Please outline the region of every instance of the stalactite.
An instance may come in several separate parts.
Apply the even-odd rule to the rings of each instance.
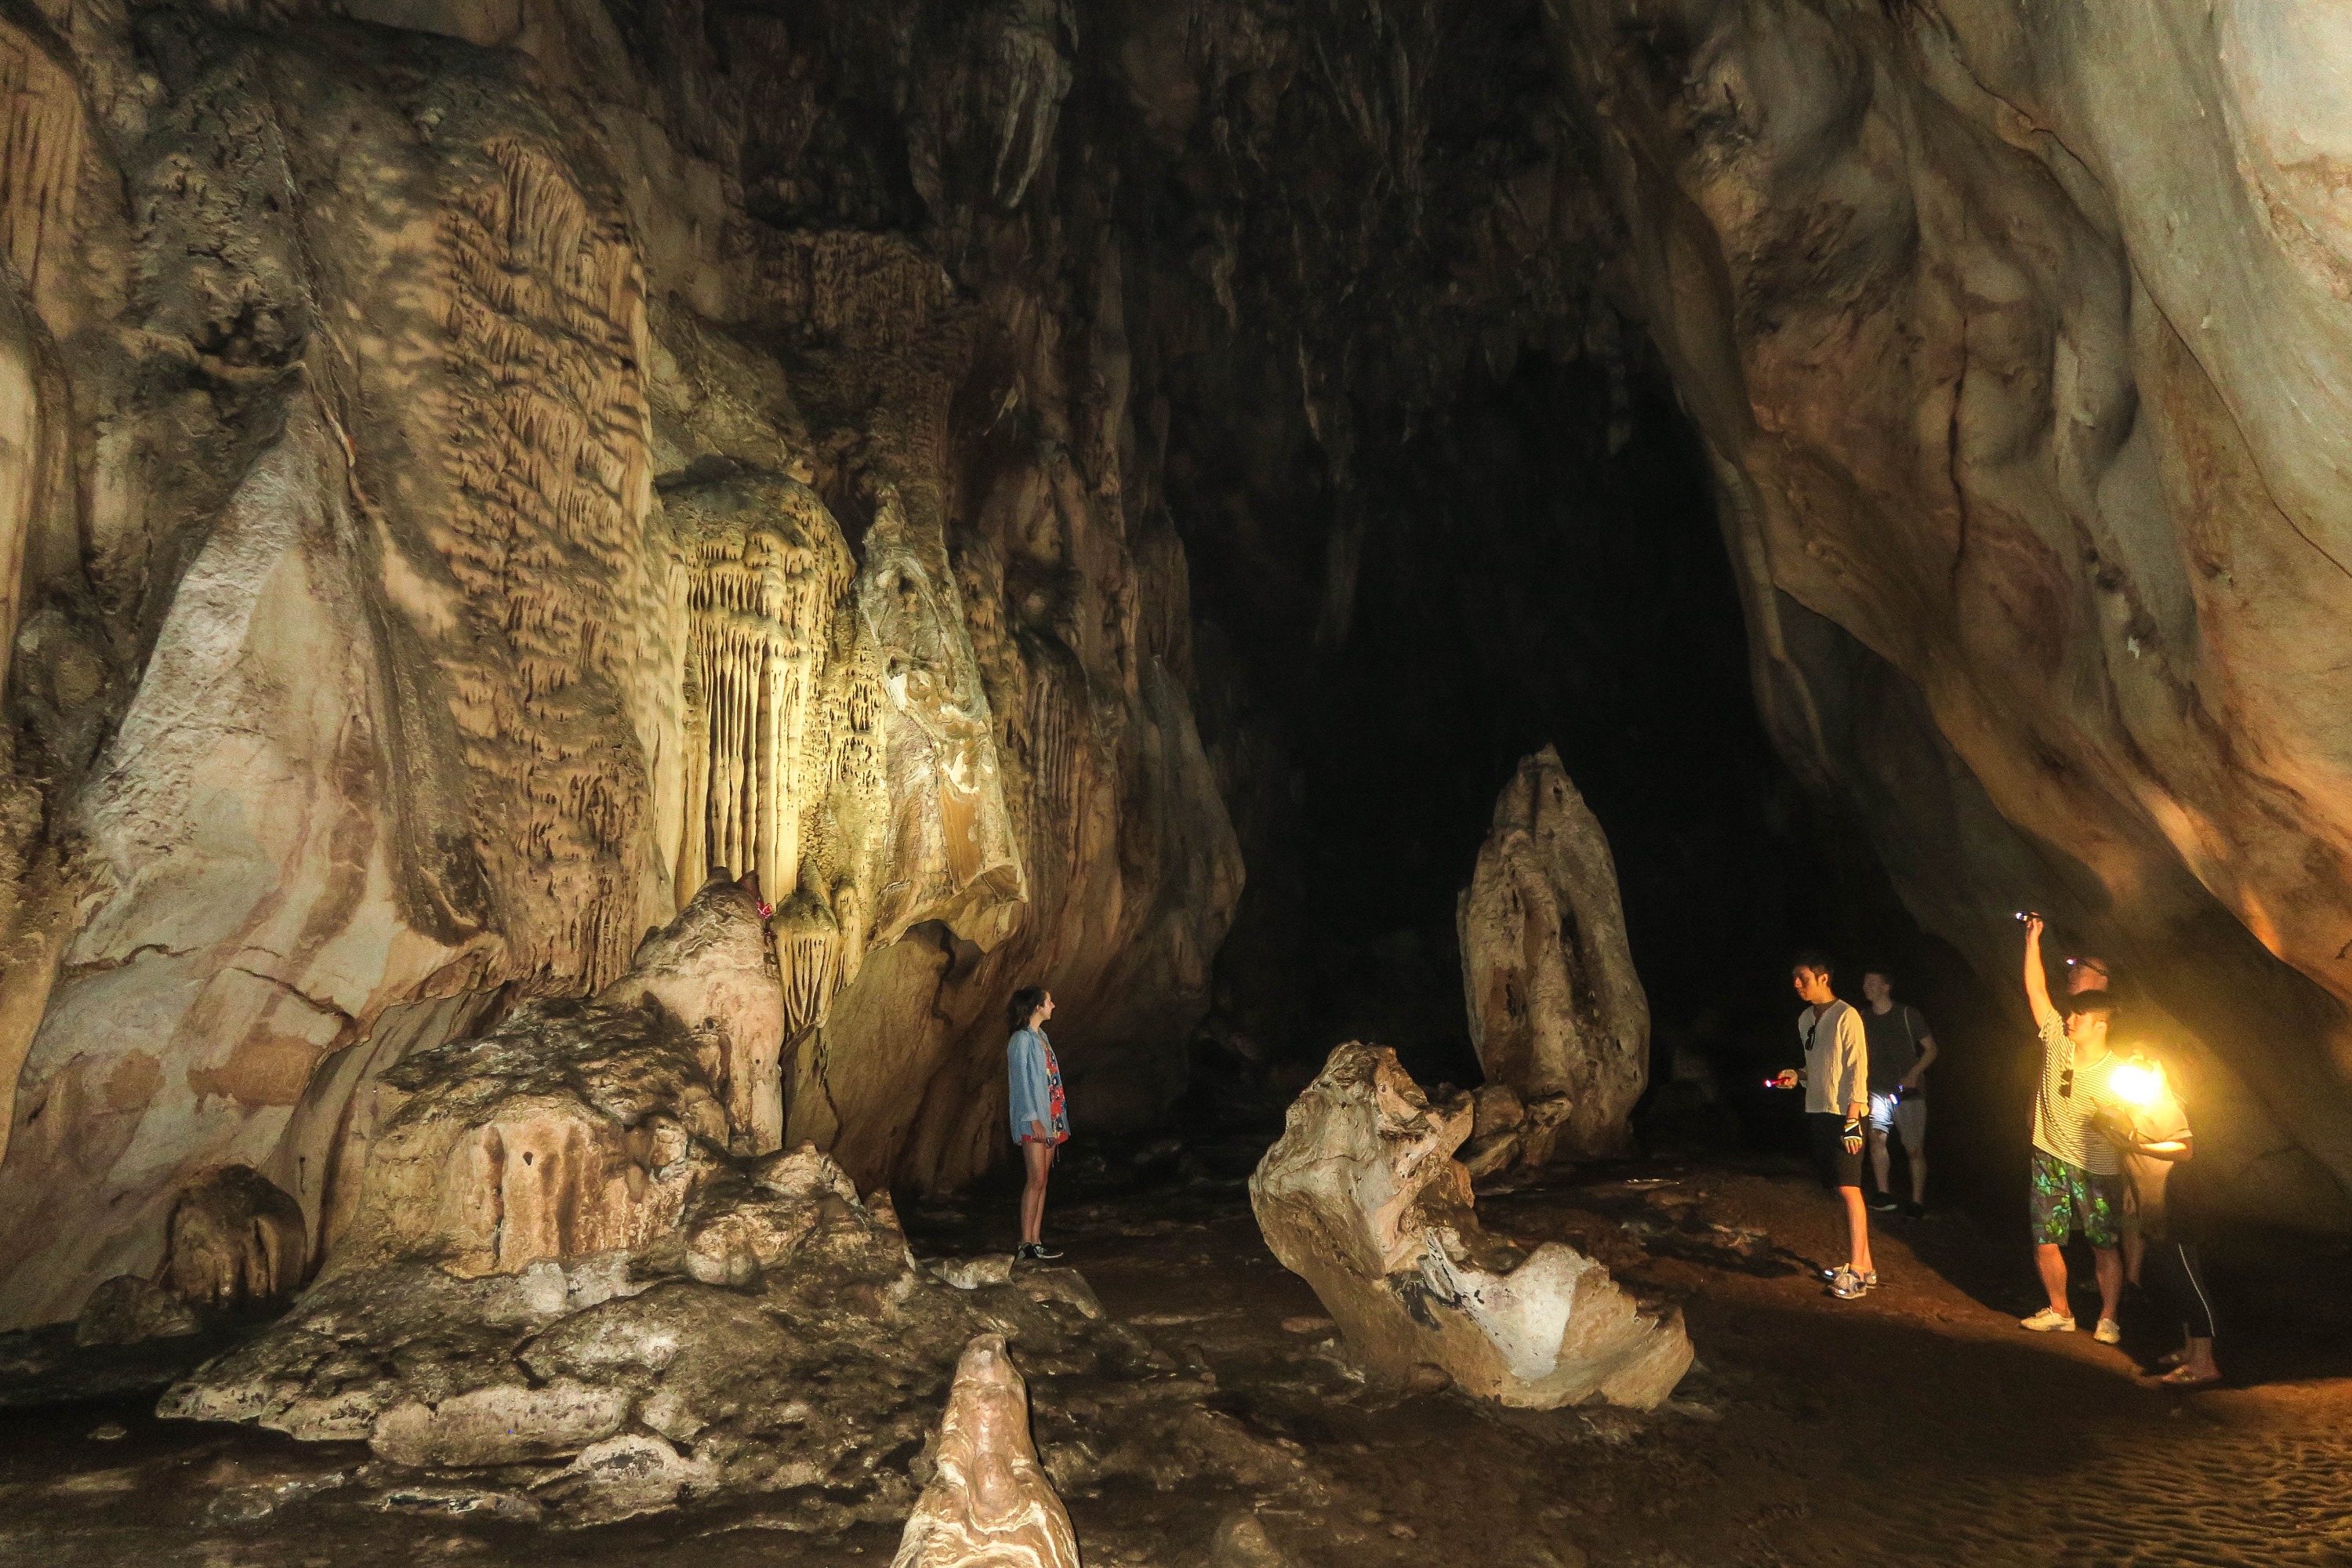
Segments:
[[[456,501],[436,536],[454,579],[488,619],[481,664],[453,672],[474,792],[478,838],[507,908],[507,933],[521,972],[550,986],[607,979],[624,964],[637,935],[647,793],[641,623],[657,595],[645,553],[643,521],[650,502],[643,276],[629,237],[546,155],[513,138],[483,148],[491,172],[452,194],[442,213],[440,295],[450,407],[447,473]],[[640,749],[614,745],[599,716],[616,706],[631,713]]]
[[[827,781],[826,758],[810,756],[808,719],[823,678],[833,618],[848,584],[849,560],[829,517],[792,480],[764,480],[721,496],[674,498],[669,510],[685,535],[681,547],[688,575],[688,730],[706,738],[689,773],[704,782],[698,791],[689,783],[688,816],[698,816],[708,861],[757,874],[763,899],[776,904],[791,895],[799,882],[801,817]]]
[[[58,270],[67,264],[61,243],[72,231],[86,135],[77,82],[26,36],[0,25],[0,247],[37,302],[56,286]]]

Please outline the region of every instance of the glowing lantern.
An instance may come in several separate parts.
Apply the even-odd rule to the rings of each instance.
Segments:
[[[2159,1066],[2136,1060],[2117,1066],[2110,1077],[2110,1087],[2117,1098],[2137,1108],[2145,1109],[2155,1104],[2164,1091],[2163,1073]]]

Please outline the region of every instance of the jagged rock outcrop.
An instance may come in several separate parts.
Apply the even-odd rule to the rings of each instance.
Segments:
[[[1535,1126],[1494,1129],[1517,1133],[1517,1159],[1539,1165],[1556,1151],[1586,1157],[1622,1154],[1631,1147],[1630,1112],[1647,1084],[1650,1010],[1627,943],[1615,869],[1605,834],[1564,770],[1556,749],[1549,746],[1522,763],[1497,799],[1491,829],[1455,909],[1471,1038],[1488,1081],[1513,1089],[1530,1110],[1549,1100]]]
[[[664,21],[658,49],[593,6],[509,11],[448,5],[124,13],[76,5],[0,26],[9,74],[0,239],[14,269],[0,300],[0,657],[8,677],[0,805],[0,1084],[14,1095],[0,1159],[0,1323],[67,1317],[101,1279],[157,1270],[180,1190],[225,1166],[261,1172],[303,1210],[298,1279],[336,1247],[402,1057],[476,1036],[501,1011],[595,994],[721,865],[777,910],[782,1028],[713,1080],[751,1152],[821,1139],[860,1180],[951,1184],[993,1156],[1002,999],[1021,982],[1055,987],[1074,1094],[1098,1120],[1165,1102],[1241,879],[1236,850],[1190,713],[1182,564],[1132,418],[1120,242],[1098,216],[1105,172],[1060,167],[1055,134],[1075,37],[1047,7],[926,29],[911,55],[745,16]],[[835,94],[858,71],[908,73],[873,100],[914,104],[895,158],[843,153]]]
[[[2030,902],[2116,963],[2145,1005],[2137,1024],[2193,1064],[2202,1172],[2235,1213],[2337,1228],[2352,1224],[2352,752],[2336,683],[2352,604],[2352,504],[2339,478],[2352,454],[2352,216],[2341,196],[2352,110],[2333,72],[2352,41],[2345,11],[2320,2],[2043,8],[1995,0],[1858,5],[1728,0],[1578,1],[1552,10],[1552,37],[1623,231],[1617,280],[1664,354],[1706,443],[1748,608],[1759,699],[1786,752],[1859,816],[1910,909],[2006,991],[2017,940],[2008,912]]]
[[[484,1037],[415,1052],[382,1077],[405,1100],[389,1114],[367,1165],[358,1215],[313,1286],[285,1316],[172,1387],[159,1408],[168,1417],[257,1424],[306,1441],[366,1442],[399,1487],[425,1470],[493,1494],[506,1513],[580,1524],[618,1519],[712,1497],[809,1491],[813,1523],[898,1521],[916,1500],[918,1477],[908,1465],[961,1355],[965,1369],[937,1458],[943,1503],[925,1518],[1068,1547],[1067,1525],[1030,1521],[1038,1474],[1007,1344],[1118,1416],[1148,1455],[1207,1419],[1192,1384],[1160,1388],[1175,1363],[1104,1310],[1071,1270],[918,1267],[885,1190],[862,1194],[836,1162],[814,1149],[740,1155],[711,1072],[730,1056],[730,1007],[773,973],[757,902],[739,882],[718,879],[641,948],[637,964],[596,1000],[529,1004]]]
[[[982,1334],[963,1352],[933,1454],[936,1472],[908,1519],[892,1568],[1079,1568],[1080,1555],[1066,1511],[1039,1460],[1030,1433],[1027,1391],[1001,1336]]]
[[[737,882],[714,879],[667,926],[647,937],[632,969],[591,1001],[524,1003],[485,1037],[416,1051],[381,1075],[379,1094],[394,1098],[370,1152],[355,1221],[325,1266],[329,1273],[404,1257],[430,1255],[457,1276],[520,1272],[534,1262],[640,1249],[678,1228],[695,1194],[722,1164],[716,1152],[756,1147],[758,1129],[777,1123],[779,1107],[720,1091],[744,1063],[773,1063],[782,1015],[774,959],[757,900]]]
[[[1679,1311],[1644,1312],[1596,1261],[1557,1241],[1528,1248],[1483,1231],[1474,1211],[1468,1172],[1451,1157],[1471,1131],[1475,1111],[1467,1094],[1433,1102],[1383,1047],[1341,1045],[1290,1110],[1283,1134],[1250,1178],[1251,1203],[1270,1249],[1313,1287],[1354,1353],[1372,1374],[1408,1387],[1449,1381],[1471,1394],[1512,1405],[1549,1408],[1598,1396],[1644,1410],[1667,1398],[1694,1356]]]

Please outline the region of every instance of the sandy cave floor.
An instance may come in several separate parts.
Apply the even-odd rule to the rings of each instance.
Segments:
[[[1578,1240],[1644,1292],[1683,1302],[1701,1364],[1660,1413],[1495,1411],[1450,1394],[1385,1398],[1351,1377],[1309,1291],[1266,1254],[1235,1184],[1215,1180],[1055,1211],[1050,1226],[1105,1302],[1176,1357],[1183,1378],[1213,1384],[1211,1402],[1298,1458],[1298,1474],[1255,1487],[1202,1482],[1172,1461],[1165,1490],[1127,1477],[1065,1489],[1089,1563],[1192,1568],[1209,1562],[1217,1529],[1247,1512],[1295,1565],[1475,1564],[1517,1568],[1871,1563],[2312,1564],[2352,1563],[2352,1379],[2331,1323],[2285,1334],[2277,1313],[2223,1351],[2237,1386],[2184,1395],[2147,1385],[2126,1353],[2078,1336],[2028,1336],[2013,1321],[2034,1303],[2022,1251],[1963,1215],[1892,1220],[1877,1232],[1882,1289],[1857,1305],[1831,1300],[1811,1273],[1829,1255],[1835,1216],[1824,1194],[1789,1167],[1660,1164],[1599,1169],[1480,1203],[1490,1229]],[[0,1562],[68,1568],[130,1563],[262,1568],[435,1563],[788,1565],[888,1561],[895,1528],[814,1533],[791,1495],[572,1532],[383,1507],[364,1482],[365,1449],[153,1420],[150,1394],[0,1411]],[[1009,1217],[978,1205],[916,1209],[908,1225],[919,1255],[1010,1240]],[[1272,1563],[1228,1542],[1219,1568]]]

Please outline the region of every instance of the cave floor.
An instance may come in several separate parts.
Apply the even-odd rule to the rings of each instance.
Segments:
[[[1458,1563],[1524,1568],[1870,1563],[2321,1564],[2352,1562],[2352,1504],[2340,1483],[2352,1452],[2352,1382],[2323,1346],[2272,1340],[2241,1348],[2233,1386],[2186,1394],[2152,1387],[2123,1351],[2078,1336],[2028,1336],[2013,1320],[2033,1304],[2024,1254],[1961,1215],[1891,1221],[1876,1232],[1883,1288],[1858,1304],[1832,1301],[1811,1274],[1833,1241],[1835,1213],[1821,1190],[1783,1167],[1656,1164],[1593,1173],[1481,1200],[1490,1229],[1578,1240],[1644,1292],[1682,1302],[1701,1363],[1663,1411],[1501,1412],[1448,1394],[1387,1398],[1349,1374],[1310,1293],[1265,1253],[1235,1184],[1208,1177],[1154,1194],[1055,1209],[1048,1224],[1106,1305],[1155,1339],[1220,1407],[1294,1459],[1289,1470],[1207,1482],[1196,1456],[1171,1455],[1160,1483],[1065,1471],[1066,1500],[1089,1563],[1181,1568]],[[890,1559],[895,1527],[814,1534],[783,1506],[713,1508],[574,1531],[362,1505],[346,1484],[365,1450],[152,1419],[152,1394],[0,1411],[0,1561],[69,1568],[132,1563],[250,1568],[435,1563],[818,1564]],[[1009,1216],[978,1204],[917,1210],[908,1225],[919,1254],[1010,1241]]]

